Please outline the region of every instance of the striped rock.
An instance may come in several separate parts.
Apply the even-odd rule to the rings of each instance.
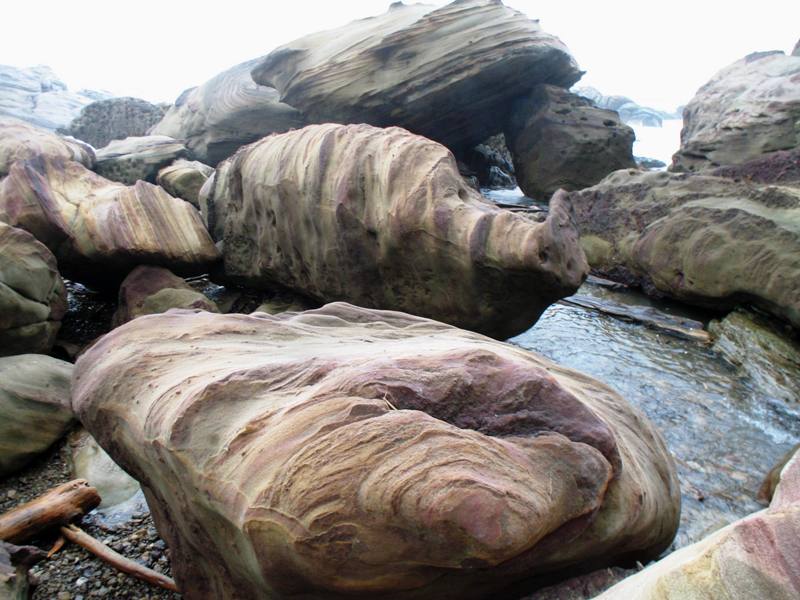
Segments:
[[[40,156],[77,161],[89,168],[93,166],[95,158],[93,149],[88,145],[73,139],[67,138],[16,119],[8,117],[0,117],[0,177],[7,175],[13,163],[18,160],[24,160]]]
[[[301,313],[226,315],[178,310],[139,318],[107,334],[77,360],[72,403],[83,424],[116,462],[140,481],[160,532],[170,547],[172,571],[185,598],[484,598],[520,579],[581,564],[606,564],[620,558],[647,560],[667,548],[678,525],[679,491],[673,461],[652,424],[608,387],[580,373],[559,366],[524,350],[424,318],[337,303]]]

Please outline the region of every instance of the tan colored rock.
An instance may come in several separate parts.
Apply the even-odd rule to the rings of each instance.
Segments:
[[[8,225],[0,220],[0,356],[27,353],[48,353],[53,345],[67,306],[66,292],[63,281],[58,271],[55,258],[49,250],[26,231]]]
[[[159,170],[155,182],[173,196],[184,200],[199,208],[199,194],[200,190],[207,180],[214,172],[214,168],[197,161],[190,161],[183,159],[179,159],[169,165]]]
[[[35,354],[25,354],[0,358],[0,478],[19,470],[61,438],[73,422],[73,416],[70,404],[71,379],[73,368],[72,364],[48,356]]]
[[[235,66],[219,74],[198,87],[187,90],[179,97],[160,122],[151,129],[151,135],[165,135],[182,140],[199,160],[212,166],[232,155],[242,146],[275,132],[284,132],[294,128],[302,127],[305,123],[298,110],[280,101],[278,92],[272,87],[259,85],[253,81],[249,71],[262,59],[255,59]]]
[[[581,72],[565,45],[556,37],[544,32],[537,22],[495,0],[458,0],[438,9],[432,5],[393,3],[385,14],[352,22],[344,26],[306,36],[272,51],[251,72],[258,84],[275,86],[282,101],[298,108],[311,123],[367,123],[381,127],[397,125],[439,142],[459,153],[502,131],[512,103],[542,82],[568,88],[580,78]]]
[[[5,117],[0,117],[0,178],[8,174],[13,163],[18,160],[25,160],[40,156],[77,161],[89,168],[93,166],[95,158],[94,153],[91,147],[76,140],[67,138],[16,119]]]
[[[627,279],[685,302],[713,308],[730,309],[740,304],[754,304],[800,327],[800,188],[787,186],[766,186],[712,176],[623,170],[610,175],[596,186],[569,195],[589,263],[593,268],[619,278]]]
[[[746,599],[792,600],[800,597],[800,453],[796,453],[793,459],[784,467],[776,493],[769,508],[739,520],[692,545],[681,549],[609,589],[595,600],[627,600]]]
[[[724,165],[737,165],[776,151],[791,149],[800,146],[800,56],[788,56],[781,52],[758,52],[749,55],[720,71],[700,89],[684,110],[680,149],[673,157],[672,170],[697,171]]]
[[[139,483],[118,466],[85,429],[80,428],[68,436],[72,471],[74,478],[86,480],[91,487],[95,488],[102,501],[97,508],[106,509],[128,501],[140,491]]]
[[[516,103],[506,135],[514,160],[514,168],[518,185],[528,197],[548,200],[557,189],[576,190],[596,184],[611,172],[621,169],[635,167],[632,149],[635,136],[633,129],[622,123],[616,111],[597,108],[587,99],[555,86],[543,85],[537,87],[532,94]]]
[[[215,303],[186,283],[182,278],[178,277],[165,268],[149,266],[140,266],[133,269],[120,286],[118,306],[112,321],[114,327],[144,315],[161,313],[173,308],[196,309],[214,312],[219,312]]]
[[[320,301],[345,300],[362,306],[403,310],[502,338],[511,337],[529,328],[549,304],[574,292],[588,272],[566,200],[559,195],[551,202],[549,215],[543,222],[496,207],[467,185],[459,173],[453,155],[441,145],[398,128],[380,129],[365,125],[346,126],[327,124],[269,137],[246,148],[220,165],[212,181],[204,188],[201,203],[213,236],[224,243],[224,273],[235,281],[265,287],[275,282]]]
[[[764,504],[769,504],[772,500],[778,485],[781,480],[781,474],[786,466],[797,453],[800,452],[800,443],[798,443],[783,456],[768,473],[761,485],[757,496],[758,500]]]
[[[175,199],[158,187],[141,181],[130,187],[109,181],[70,161],[37,159],[17,162],[6,179],[0,183],[0,219],[31,232],[54,252],[62,271],[74,279],[108,284],[113,279],[119,280],[134,267],[140,264],[164,265],[177,272],[192,274],[203,273],[219,255],[195,208],[182,200]]]
[[[106,146],[95,151],[97,159],[95,170],[98,174],[108,179],[129,185],[133,184],[140,180],[151,182],[155,182],[158,172],[178,159],[189,157],[189,151],[183,143],[167,136],[149,135],[150,136],[130,137],[120,140],[113,140]]]
[[[171,549],[173,574],[185,598],[346,598],[355,595],[397,598],[486,597],[521,578],[587,562],[609,563],[618,557],[654,557],[669,545],[678,524],[679,492],[674,466],[661,438],[648,420],[605,385],[524,350],[436,322],[396,312],[370,310],[341,303],[302,313],[227,315],[178,311],[144,317],[111,331],[78,359],[72,406],[103,448],[142,484],[159,530]]]

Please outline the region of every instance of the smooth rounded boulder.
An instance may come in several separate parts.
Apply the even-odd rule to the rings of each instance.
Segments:
[[[67,307],[66,289],[57,267],[56,260],[52,253],[28,232],[8,225],[0,220],[0,356],[27,353],[48,353],[53,345]]]
[[[73,365],[48,356],[35,354],[24,354],[0,358],[0,477],[4,477],[19,470],[64,436],[74,419],[70,403],[70,394]]]
[[[800,189],[793,186],[768,186],[714,176],[623,170],[612,174],[595,186],[570,194],[583,244],[590,266],[612,278],[641,285],[648,291],[704,307],[727,310],[741,304],[753,304],[800,327]]]
[[[141,483],[158,528],[170,548],[172,571],[185,599],[216,598],[486,597],[521,579],[578,565],[655,557],[668,546],[677,529],[680,498],[674,465],[663,441],[648,419],[605,385],[524,350],[444,324],[405,314],[337,303],[302,313],[227,315],[176,310],[140,318],[110,332],[78,358],[72,402],[84,425],[113,459]]]
[[[223,242],[224,274],[233,281],[257,287],[279,284],[322,302],[343,300],[363,306],[407,311],[504,339],[528,329],[551,303],[576,291],[588,272],[566,197],[557,194],[544,221],[501,209],[469,187],[459,173],[454,156],[441,145],[398,128],[326,124],[268,137],[243,149],[221,165],[201,193],[201,205],[212,235]]]
[[[257,83],[276,87],[282,101],[300,110],[309,123],[367,123],[382,127],[396,125],[442,143],[458,154],[482,142],[490,136],[502,132],[513,102],[533,90],[537,84],[554,84],[568,89],[582,74],[566,46],[556,37],[543,31],[538,22],[496,0],[458,0],[440,8],[424,4],[393,3],[386,13],[304,37],[277,48],[253,67],[252,76]]]
[[[215,170],[211,167],[197,161],[190,161],[183,159],[178,159],[171,164],[160,169],[155,182],[173,196],[184,200],[199,208],[199,194],[202,187]]]
[[[140,181],[131,187],[115,183],[101,177],[72,161],[39,158],[15,163],[9,175],[0,184],[0,219],[30,232],[55,254],[62,272],[74,280],[107,286],[118,283],[134,267],[140,264],[162,265],[183,274],[201,274],[218,258],[218,253],[196,209],[187,202],[172,197],[159,187]]]
[[[95,158],[94,152],[91,147],[76,140],[69,139],[27,123],[8,117],[0,117],[0,178],[8,174],[13,163],[19,160],[25,160],[37,157],[46,157],[76,161],[87,167],[91,168],[94,164]]]

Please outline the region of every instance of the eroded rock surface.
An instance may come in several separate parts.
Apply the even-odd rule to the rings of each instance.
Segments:
[[[8,177],[0,183],[0,219],[28,231],[50,248],[57,258],[60,270],[72,279],[106,285],[117,283],[134,267],[140,264],[162,265],[181,273],[202,274],[219,255],[206,230],[196,209],[186,202],[172,197],[159,187],[140,181],[130,187],[104,179],[73,161],[41,159],[15,162]]]
[[[0,476],[4,477],[20,469],[62,437],[73,421],[70,399],[71,380],[73,365],[64,361],[38,354],[25,354],[0,358],[0,430]]]
[[[143,315],[161,313],[173,308],[196,309],[219,312],[215,303],[189,285],[181,278],[164,268],[149,266],[138,266],[125,279],[120,286],[118,306],[112,321],[114,327]]]
[[[594,187],[570,194],[584,248],[591,266],[614,277],[636,281],[648,289],[689,303],[728,310],[739,304],[754,304],[800,327],[800,190],[796,187],[758,185],[713,176],[622,170],[612,174]]]
[[[163,108],[141,99],[130,97],[120,97],[94,102],[83,108],[79,116],[75,118],[63,132],[86,142],[97,148],[102,148],[114,140],[119,140],[131,137],[145,136],[150,128],[160,121],[164,114]]]
[[[756,513],[723,528],[697,543],[677,551],[637,574],[626,579],[599,596],[597,600],[682,600],[686,598],[761,598],[789,600],[800,596],[800,451],[782,470],[779,483],[769,508]]]
[[[183,159],[179,159],[169,165],[159,170],[155,182],[173,196],[183,199],[199,208],[199,194],[200,190],[207,180],[214,172],[214,168],[197,161],[190,161]]]
[[[0,220],[0,356],[32,352],[37,353],[49,352],[53,345],[67,306],[66,291],[53,254],[28,232],[8,225]]]
[[[75,140],[68,139],[61,136],[13,118],[0,117],[0,178],[8,174],[12,164],[18,160],[25,160],[37,157],[46,157],[77,161],[87,167],[92,168],[94,164],[95,156],[92,148]]]
[[[277,283],[323,302],[343,299],[362,306],[403,310],[505,339],[529,328],[549,304],[576,291],[588,271],[566,199],[559,195],[551,201],[549,214],[542,222],[496,207],[466,185],[450,152],[441,145],[398,128],[381,129],[365,125],[346,126],[327,124],[269,137],[246,148],[219,165],[213,180],[204,188],[201,203],[213,236],[224,243],[224,266],[226,277],[255,287]]]
[[[433,321],[394,312],[370,310],[341,303],[302,313],[227,315],[178,311],[143,317],[109,333],[78,359],[72,406],[103,448],[142,484],[159,529],[171,549],[173,572],[185,598],[325,597],[379,596],[393,598],[484,597],[524,577],[577,564],[610,562],[619,557],[653,558],[670,543],[678,523],[679,490],[672,460],[658,433],[644,416],[599,382],[515,347]]]
[[[612,171],[636,166],[631,152],[635,135],[632,129],[621,122],[618,114],[611,110],[597,108],[587,99],[555,86],[548,85],[538,87],[531,95],[517,102],[505,134],[513,156],[516,176],[519,186],[528,197],[546,200],[558,189],[573,190],[586,188],[597,183]]]
[[[672,170],[696,171],[718,166],[739,164],[776,151],[792,149],[800,145],[800,56],[787,56],[782,52],[760,52],[751,54],[723,69],[701,88],[684,110],[684,125],[681,134],[681,148],[673,157]]]
[[[444,144],[457,153],[477,145],[490,136],[501,132],[512,102],[544,82],[569,88],[582,75],[564,43],[542,30],[537,22],[495,0],[460,0],[438,9],[430,5],[394,3],[384,15],[354,21],[342,27],[306,36],[272,51],[251,71],[255,82],[276,87],[282,101],[299,109],[310,122],[367,123],[378,126],[398,125]]]
[[[249,72],[262,59],[255,59],[235,66],[219,74],[200,86],[185,91],[150,133],[154,135],[164,135],[182,140],[199,160],[212,166],[234,154],[240,147],[275,132],[283,132],[305,125],[304,121],[298,110],[280,101],[278,92],[272,87],[255,84]]]
[[[97,160],[95,169],[97,173],[108,179],[131,185],[140,180],[151,182],[155,182],[159,170],[180,158],[186,158],[190,156],[187,148],[183,143],[167,136],[150,135],[139,137],[129,137],[122,140],[113,140],[106,146],[96,151]]]

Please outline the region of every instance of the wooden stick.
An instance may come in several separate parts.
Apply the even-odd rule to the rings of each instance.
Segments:
[[[33,500],[12,509],[0,516],[0,540],[17,544],[29,539],[45,529],[66,524],[98,506],[101,499],[96,489],[90,486],[86,480],[78,479],[58,486]]]
[[[60,527],[62,534],[72,542],[84,548],[108,564],[121,571],[149,583],[171,591],[177,592],[178,590],[174,580],[119,554],[101,542],[74,525]]]
[[[47,554],[46,558],[50,559],[50,558],[62,548],[66,542],[66,539],[62,534],[55,542]]]

